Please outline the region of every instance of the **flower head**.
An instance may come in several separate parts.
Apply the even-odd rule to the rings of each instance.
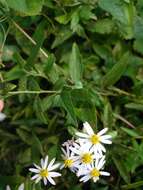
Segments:
[[[96,155],[94,154],[92,149],[91,149],[89,144],[88,143],[84,144],[86,143],[82,144],[79,140],[80,143],[74,143],[74,147],[70,147],[71,151],[76,155],[74,156],[76,161],[74,163],[74,167],[78,168],[82,166],[85,167],[93,162],[93,160],[99,155]]]
[[[49,164],[48,163],[48,156],[46,156],[45,159],[41,159],[41,166],[39,166],[35,164],[34,163],[35,168],[30,168],[29,170],[34,173],[36,174],[30,179],[35,180],[35,183],[37,183],[41,180],[43,180],[43,181],[46,186],[48,181],[53,185],[55,185],[55,181],[52,178],[61,176],[61,174],[57,172],[52,171],[58,168],[60,164],[54,164],[55,160],[55,158],[51,160]]]
[[[66,168],[72,169],[70,170],[74,172],[75,170],[74,163],[76,159],[74,152],[73,153],[70,149],[71,146],[72,148],[72,144],[67,141],[67,142],[62,145],[66,147],[64,148],[66,149],[62,148],[61,149],[63,153],[62,155],[61,155],[64,161],[64,162],[61,167],[61,169],[65,167]]]
[[[103,152],[106,152],[106,150],[104,146],[102,145],[105,144],[110,144],[112,143],[111,138],[111,136],[109,135],[103,135],[107,132],[108,128],[105,128],[100,131],[96,134],[95,134],[93,130],[89,124],[90,123],[86,122],[82,125],[84,126],[83,128],[83,132],[77,132],[76,134],[79,138],[81,142],[86,143],[88,143],[93,150],[95,154],[100,154],[98,155],[102,156]]]
[[[105,156],[101,157],[103,158],[99,158],[95,160],[94,161],[94,162],[85,169],[84,168],[80,168],[78,172],[77,173],[78,176],[83,176],[80,179],[81,182],[86,182],[90,179],[92,179],[95,183],[98,179],[99,181],[100,176],[109,176],[110,174],[110,173],[103,171],[102,170],[103,167],[105,163]]]

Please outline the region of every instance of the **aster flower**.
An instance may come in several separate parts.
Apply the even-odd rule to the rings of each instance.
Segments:
[[[71,151],[76,155],[74,156],[76,161],[74,163],[74,167],[78,168],[82,166],[83,167],[85,167],[90,164],[94,161],[95,158],[99,156],[99,154],[95,155],[93,152],[93,149],[90,148],[90,144],[86,143],[82,143],[79,141],[81,143],[74,143],[74,147],[70,147]]]
[[[68,141],[66,142],[62,145],[66,147],[64,148],[66,149],[62,148],[61,149],[63,153],[62,155],[61,155],[64,161],[65,162],[61,165],[60,169],[67,168],[68,168],[72,171],[75,172],[76,170],[75,166],[74,168],[74,163],[76,159],[75,155],[74,157],[74,151],[73,153],[70,149],[71,146],[72,148],[73,143],[72,145],[70,141]]]
[[[109,135],[103,135],[107,132],[108,128],[105,128],[100,131],[96,134],[95,134],[93,130],[89,124],[90,123],[86,122],[82,125],[84,126],[83,128],[83,132],[76,132],[76,136],[78,136],[81,142],[86,143],[88,143],[93,150],[95,154],[100,154],[101,157],[104,151],[105,153],[106,151],[106,150],[104,146],[102,145],[105,144],[110,144],[112,143],[111,138],[111,136]]]
[[[87,169],[80,168],[78,172],[77,171],[77,176],[83,176],[80,179],[81,182],[86,182],[91,179],[94,181],[92,182],[97,182],[99,180],[100,176],[110,176],[110,173],[107,172],[102,170],[103,167],[105,163],[105,156],[102,156],[104,157],[94,160],[94,162],[91,162],[93,163],[86,168]]]
[[[41,166],[39,166],[35,164],[34,163],[35,168],[30,168],[29,170],[34,173],[36,174],[30,179],[35,180],[35,183],[37,183],[41,180],[43,180],[45,186],[46,184],[47,186],[48,181],[53,185],[55,185],[56,184],[54,180],[52,178],[61,176],[61,174],[57,172],[52,171],[58,168],[60,164],[59,163],[55,164],[54,165],[55,159],[55,158],[51,160],[49,164],[48,163],[48,156],[46,156],[45,159],[41,159]]]

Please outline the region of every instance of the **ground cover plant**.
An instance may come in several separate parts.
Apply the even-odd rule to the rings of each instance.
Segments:
[[[109,190],[132,189],[139,190],[143,189],[143,0],[21,0],[0,0],[0,190],[6,189],[33,190],[52,190],[57,189],[84,190],[88,189]],[[89,148],[94,157],[95,163],[88,168],[80,170],[69,160],[65,162],[62,161],[69,156],[78,162],[76,166],[81,165],[83,161],[87,163],[92,158],[88,155],[79,161],[80,151],[90,139],[92,143]],[[95,145],[100,142],[97,136],[103,129],[105,133],[102,138],[101,146],[97,148]],[[42,180],[37,176],[33,179],[38,179],[38,183],[31,179],[35,171],[42,176]],[[46,168],[53,167],[49,173],[51,177],[48,181],[43,179],[48,175]],[[99,170],[92,170],[92,178],[89,172],[96,166]],[[38,172],[33,168],[35,162]],[[91,151],[92,144],[96,148]],[[42,171],[38,167],[40,163]],[[57,158],[50,163],[53,158]],[[109,142],[113,143],[106,146]]]

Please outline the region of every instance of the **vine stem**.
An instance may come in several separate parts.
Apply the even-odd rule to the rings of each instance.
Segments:
[[[32,44],[36,45],[36,44],[35,40],[24,31],[13,19],[12,21],[13,23],[16,28],[28,39],[29,39]],[[40,52],[47,58],[48,58],[48,54],[41,48],[40,47]]]

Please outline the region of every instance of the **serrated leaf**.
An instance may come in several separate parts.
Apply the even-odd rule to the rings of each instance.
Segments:
[[[105,18],[107,19],[102,19],[98,20],[92,28],[91,30],[92,32],[96,32],[102,34],[108,34],[113,32],[114,30],[115,25],[113,21],[110,19]]]

